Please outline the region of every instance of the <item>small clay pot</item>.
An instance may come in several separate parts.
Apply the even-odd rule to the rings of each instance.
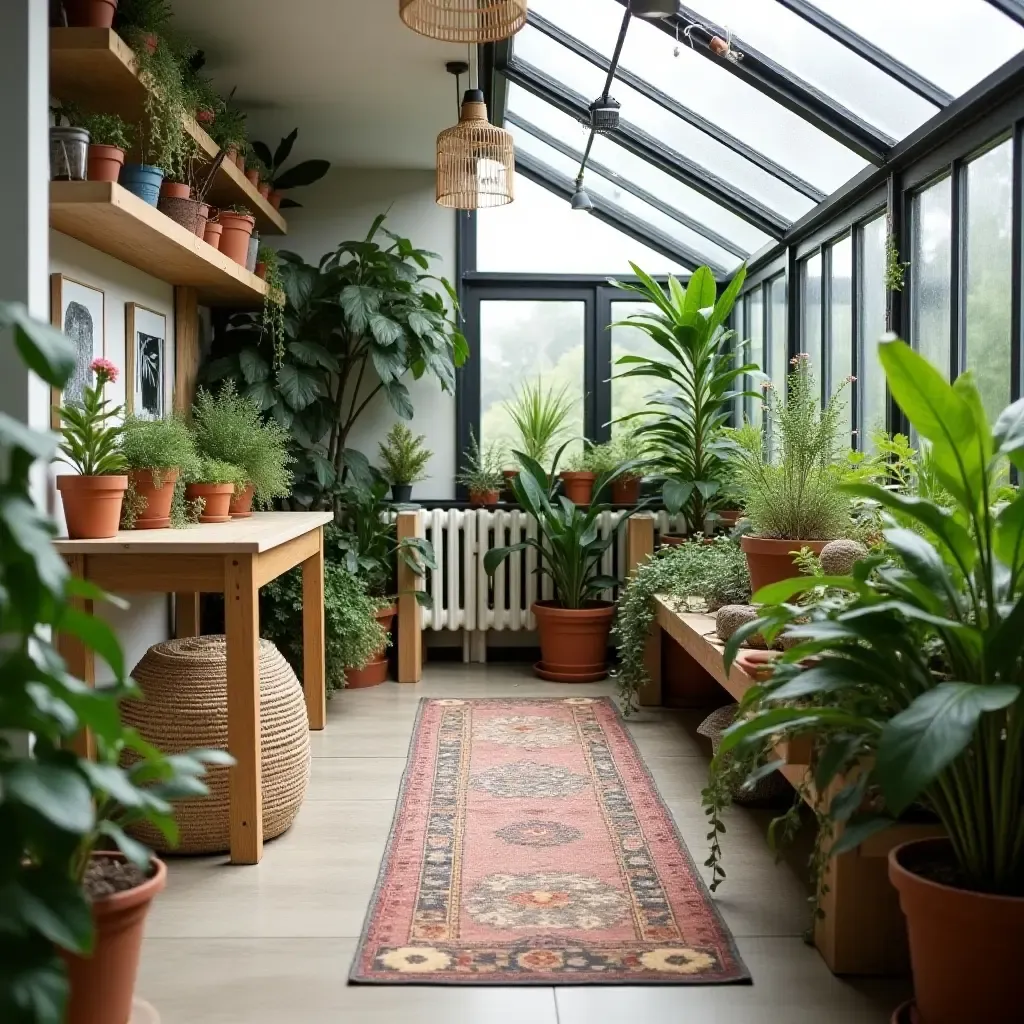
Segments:
[[[108,29],[112,27],[117,5],[117,0],[64,0],[64,7],[70,27],[82,27]],[[95,179],[99,180],[111,180],[109,179]]]
[[[629,505],[636,505],[640,499],[641,477],[633,475],[617,477],[611,484],[611,499],[614,504]]]
[[[564,471],[560,475],[563,485],[564,494],[570,501],[577,505],[589,505],[593,497],[593,488],[596,478],[596,474],[586,471]]]
[[[219,218],[222,229],[220,247],[220,251],[240,265],[246,266],[250,239],[255,226],[255,220],[251,215],[228,211],[222,211]]]
[[[537,621],[541,651],[541,661],[534,666],[535,675],[549,681],[571,683],[593,682],[607,677],[607,664],[608,640],[615,609],[611,602],[593,602],[590,606],[579,609],[567,609],[551,601],[539,601],[532,605],[531,610]]]
[[[254,272],[256,276],[262,280],[266,279],[267,264],[262,261],[257,261],[256,263]]]
[[[69,539],[100,539],[114,537],[118,533],[124,494],[128,485],[128,475],[83,476],[74,474],[63,474],[57,477],[56,486],[61,495]]]
[[[147,469],[132,470],[127,474],[135,494],[146,504],[138,510],[134,525],[135,530],[166,528],[170,526],[170,513],[175,485],[179,472],[177,468],[159,470]]]
[[[108,145],[90,144],[88,149],[87,168],[88,180],[95,181],[117,182],[125,159],[125,151],[119,147]]]
[[[260,182],[258,186],[258,191],[261,197],[265,199],[269,199],[270,185],[266,182]]]
[[[207,109],[201,109],[196,111],[195,118],[197,122],[205,128],[213,124],[216,116],[214,111]]]
[[[186,183],[171,181],[166,179],[161,183],[160,193],[161,197],[171,199],[190,199],[191,195],[191,187]]]
[[[255,168],[245,170],[245,177],[252,185],[258,187],[259,181],[259,171]]]
[[[345,668],[345,684],[347,689],[364,688],[378,685],[386,681],[388,672],[388,664],[385,646],[380,649],[366,665],[359,669],[351,668]],[[393,621],[397,613],[397,606],[393,604],[385,608],[378,610],[374,615],[386,632],[391,632]]]
[[[218,222],[210,222],[208,221],[205,226],[203,237],[206,243],[219,250],[222,230],[222,225]]]
[[[406,503],[411,501],[413,484],[405,484],[393,483],[391,486],[392,500],[397,503]]]
[[[201,498],[204,502],[204,507],[199,519],[199,523],[210,524],[217,524],[229,522],[231,518],[230,513],[230,505],[234,490],[234,485],[230,483],[192,483],[186,486],[185,496],[187,501],[194,501]]]
[[[231,518],[236,519],[251,517],[254,494],[254,489],[251,484],[247,484],[243,490],[232,498],[229,509]]]
[[[492,507],[498,503],[499,497],[499,491],[496,489],[484,491],[475,491],[471,490],[469,493],[469,499],[472,504],[477,506]]]
[[[268,199],[271,205],[275,210],[280,210],[281,202],[284,197],[283,193],[271,187],[268,197]]]

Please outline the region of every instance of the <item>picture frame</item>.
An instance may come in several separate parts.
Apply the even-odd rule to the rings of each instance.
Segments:
[[[66,402],[74,404],[90,381],[89,366],[93,360],[106,356],[105,329],[105,291],[91,285],[59,273],[53,273],[51,277],[51,324],[71,340],[78,352],[75,369],[63,389],[51,388],[51,428],[60,430],[59,408]]]
[[[126,323],[125,342],[126,352],[125,411],[149,419],[161,419],[168,413],[168,368],[167,315],[130,301],[126,306]]]

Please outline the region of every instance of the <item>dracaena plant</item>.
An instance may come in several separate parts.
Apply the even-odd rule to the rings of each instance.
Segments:
[[[504,404],[517,432],[519,447],[527,457],[539,463],[546,463],[554,447],[563,440],[567,431],[567,425],[575,404],[568,392],[567,385],[557,389],[544,386],[539,377],[535,382],[525,381],[513,398]]]
[[[120,446],[122,426],[114,421],[121,415],[121,406],[112,407],[104,395],[105,384],[116,382],[119,370],[106,359],[96,359],[90,364],[89,371],[94,377],[93,383],[83,389],[81,406],[65,402],[59,410],[63,439],[60,450],[65,460],[83,476],[96,476],[117,474],[124,471],[126,462]]]
[[[734,332],[725,325],[745,279],[746,269],[742,266],[719,299],[713,272],[707,267],[697,268],[685,289],[671,276],[666,290],[634,264],[630,264],[640,284],[612,282],[655,306],[654,311],[635,314],[615,326],[634,327],[646,333],[660,350],[656,356],[628,355],[618,358],[617,365],[627,367],[617,378],[642,377],[661,382],[662,387],[648,395],[645,409],[621,418],[630,424],[652,457],[653,466],[664,475],[663,499],[670,512],[684,511],[690,524],[699,529],[716,504],[727,470],[728,447],[723,436],[735,397],[744,393],[739,385],[744,374],[759,374],[757,365],[739,365],[733,344]]]
[[[1011,404],[990,427],[969,372],[950,385],[927,361],[900,341],[885,341],[878,349],[891,393],[918,434],[928,443],[931,469],[949,500],[948,506],[922,496],[863,483],[846,484],[848,493],[875,501],[889,516],[884,535],[887,553],[857,562],[850,576],[788,580],[761,590],[754,599],[768,605],[759,620],[741,629],[726,646],[726,663],[731,664],[744,637],[758,630],[770,638],[783,629],[799,644],[784,654],[771,680],[747,692],[736,724],[726,732],[716,764],[799,732],[816,736],[814,783],[819,791],[840,787],[825,813],[833,826],[842,826],[835,852],[849,850],[917,805],[936,814],[951,841],[956,881],[970,890],[1024,896],[1024,496],[993,504],[1007,461],[1024,468],[1024,399]]]
[[[81,882],[93,849],[118,848],[144,872],[151,870],[151,851],[126,833],[125,828],[144,819],[154,825],[173,843],[176,833],[171,800],[205,795],[204,762],[231,763],[220,751],[166,757],[121,723],[118,704],[125,696],[139,696],[127,674],[120,643],[108,624],[76,606],[76,598],[103,599],[102,591],[72,576],[51,543],[57,532],[53,521],[30,500],[30,478],[35,464],[52,459],[57,439],[53,434],[37,432],[0,412],[0,738],[0,1019],[7,1024],[62,1024],[66,1019],[68,985],[61,950],[87,956],[93,949],[93,916]],[[21,360],[50,386],[62,389],[75,368],[75,349],[57,330],[32,320],[23,307],[0,303],[0,329],[10,328]],[[51,638],[58,632],[74,638],[105,661],[113,676],[112,685],[94,688],[70,675]],[[91,730],[97,757],[90,761],[76,755],[72,740],[83,729]]]
[[[558,462],[565,449],[564,444],[556,455],[550,476],[536,460],[522,452],[514,452],[522,468],[512,484],[517,501],[538,522],[539,536],[505,547],[495,548],[485,554],[484,563],[485,571],[492,577],[505,558],[533,547],[538,553],[538,572],[549,576],[552,581],[557,602],[566,609],[583,609],[604,591],[619,585],[619,579],[602,573],[600,563],[603,555],[612,544],[634,510],[625,513],[603,539],[600,535],[600,518],[609,507],[595,502],[586,507],[579,507],[563,496],[556,496]],[[633,467],[627,464],[612,472],[599,475],[594,484],[594,493],[598,494],[619,475],[629,472]]]

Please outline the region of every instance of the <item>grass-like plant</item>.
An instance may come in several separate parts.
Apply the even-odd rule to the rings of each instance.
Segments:
[[[576,403],[569,395],[567,385],[557,389],[544,386],[539,377],[535,382],[525,381],[513,398],[503,403],[518,432],[518,443],[517,450],[536,462],[546,466],[553,448],[563,440],[567,431],[567,425]]]
[[[124,418],[121,437],[121,447],[127,468],[133,470],[151,469],[157,471],[154,475],[154,482],[160,486],[156,477],[161,470],[178,469],[186,476],[197,462],[195,439],[189,427],[183,418],[177,415],[161,419],[150,419],[131,414]]]
[[[761,537],[791,540],[830,540],[842,536],[850,521],[850,497],[838,488],[844,472],[848,447],[844,442],[845,428],[842,422],[844,399],[841,387],[822,410],[817,384],[807,354],[795,356],[785,399],[766,383],[764,402],[768,411],[768,427],[763,431],[749,427],[733,434],[734,480],[753,534]]]
[[[63,440],[59,448],[65,460],[83,476],[117,475],[125,470],[126,463],[120,447],[122,427],[114,421],[121,415],[121,406],[113,407],[104,396],[104,388],[107,382],[116,382],[119,371],[114,364],[105,359],[95,359],[88,369],[93,378],[93,385],[84,387],[82,405],[63,404],[59,410]]]
[[[269,507],[274,499],[286,497],[290,493],[292,476],[289,466],[293,460],[289,452],[290,437],[287,431],[274,420],[264,419],[257,404],[249,398],[239,395],[233,381],[226,381],[216,396],[202,388],[198,390],[193,409],[193,426],[198,450],[202,455],[239,467],[254,490],[254,501],[258,507]]]
[[[482,493],[499,490],[504,486],[503,470],[505,458],[504,448],[495,441],[481,447],[471,428],[468,450],[465,455],[463,467],[457,475],[457,482],[464,486],[471,492]]]
[[[390,483],[399,485],[412,484],[426,478],[424,471],[433,454],[426,446],[426,435],[415,435],[406,424],[399,421],[394,424],[378,447],[385,477]]]

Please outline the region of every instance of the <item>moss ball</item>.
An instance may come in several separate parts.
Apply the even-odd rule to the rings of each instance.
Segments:
[[[716,615],[716,634],[721,641],[725,642],[743,625],[754,620],[759,617],[760,611],[756,607],[749,605],[726,605],[719,609]],[[750,647],[765,648],[766,644],[764,639],[759,633],[747,638],[746,642]]]
[[[819,557],[821,568],[826,575],[833,576],[841,576],[848,575],[857,561],[867,556],[869,550],[859,541],[848,539],[839,539],[830,542],[823,548]]]

